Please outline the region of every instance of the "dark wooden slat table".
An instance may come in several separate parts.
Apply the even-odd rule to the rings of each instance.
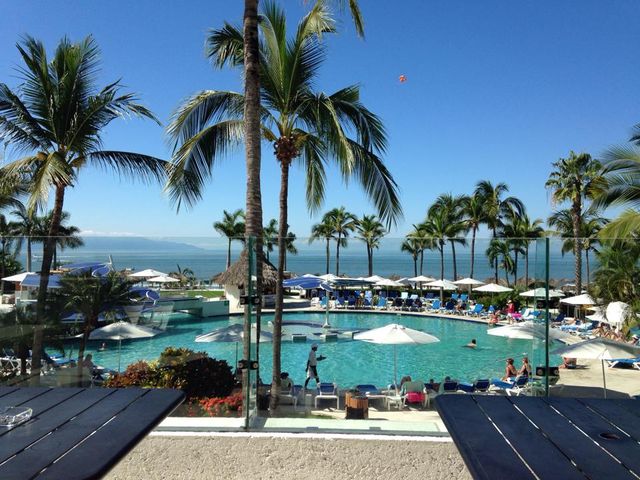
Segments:
[[[640,400],[620,400],[462,395],[439,395],[436,399],[436,408],[473,477],[477,479],[528,478],[551,479],[583,479],[587,478],[628,479],[640,477]]]
[[[179,390],[130,388],[122,389],[90,388],[48,388],[32,387],[26,388],[0,387],[0,407],[11,406],[22,406],[32,408],[33,414],[29,421],[11,428],[0,427],[0,479],[90,479],[102,477],[160,422],[183,401],[184,394]]]

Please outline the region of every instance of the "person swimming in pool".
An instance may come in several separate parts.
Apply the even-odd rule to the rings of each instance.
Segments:
[[[473,348],[473,349],[477,348],[477,341],[474,337],[468,344],[464,345],[464,347],[469,348]]]

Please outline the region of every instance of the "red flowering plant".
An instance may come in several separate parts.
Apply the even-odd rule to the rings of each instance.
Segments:
[[[202,415],[221,417],[222,416],[240,416],[242,411],[242,405],[243,401],[241,391],[232,395],[225,397],[206,397],[198,400],[197,404],[201,410]],[[196,413],[192,411],[194,416]],[[189,409],[187,414],[189,415]]]

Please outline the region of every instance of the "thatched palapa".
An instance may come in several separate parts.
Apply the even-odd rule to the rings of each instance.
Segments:
[[[246,249],[241,252],[237,261],[233,263],[227,270],[213,277],[214,282],[223,285],[233,285],[242,288],[246,282],[248,271],[248,255]],[[277,269],[269,262],[265,259],[263,266],[263,284],[265,288],[270,288],[275,287],[277,280]]]

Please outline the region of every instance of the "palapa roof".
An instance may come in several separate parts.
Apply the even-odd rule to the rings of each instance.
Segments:
[[[231,266],[225,271],[220,273],[213,277],[213,280],[217,283],[223,285],[233,285],[241,287],[245,284],[248,272],[248,257],[246,249],[241,252],[237,261],[231,264]],[[277,269],[269,262],[265,258],[263,265],[263,286],[268,288],[276,285],[277,281]]]

